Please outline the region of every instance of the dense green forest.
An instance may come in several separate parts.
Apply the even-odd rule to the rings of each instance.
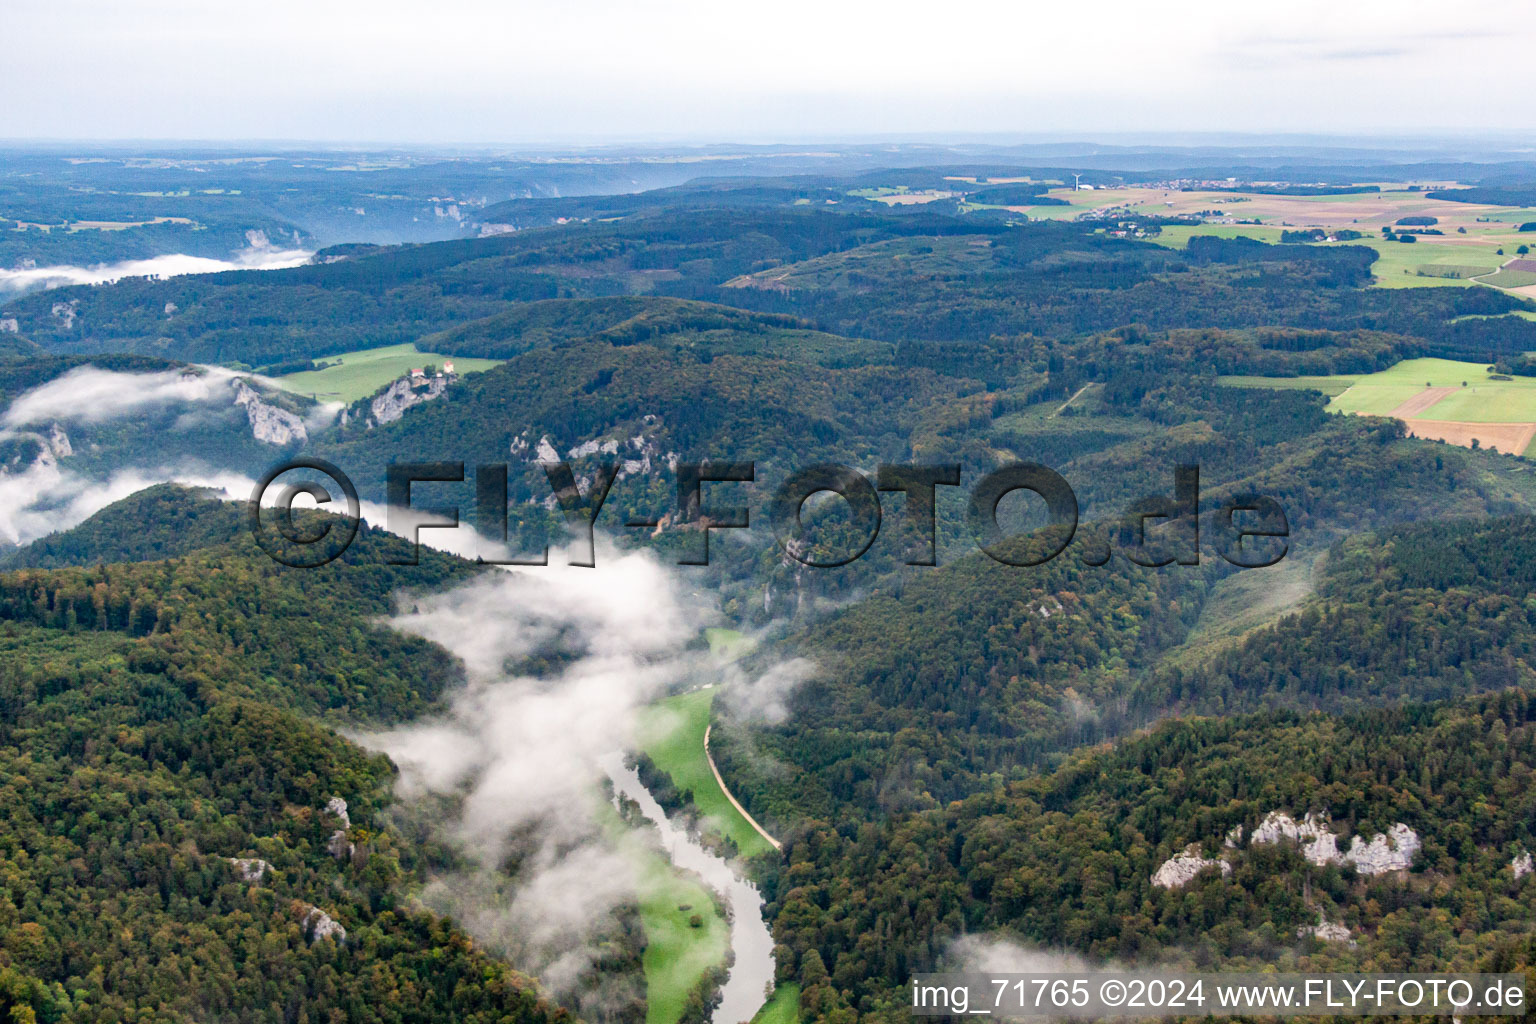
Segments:
[[[340,562],[320,570],[285,570],[260,553],[219,504],[181,494],[197,510],[157,525],[169,536],[188,524],[204,528],[180,560],[13,572],[0,578],[0,709],[0,756],[6,761],[0,860],[4,865],[4,1005],[14,1020],[380,1020],[562,1020],[525,979],[478,952],[468,937],[401,900],[403,882],[424,870],[423,855],[374,818],[393,782],[393,766],[342,738],[325,723],[395,721],[429,707],[453,677],[453,663],[429,643],[383,629],[374,621],[403,589],[438,587],[473,570],[441,556],[407,568],[387,564],[403,542],[369,530]],[[123,518],[151,512],[173,496],[161,493],[56,538],[39,561],[93,563],[107,556]],[[353,853],[339,861],[326,846],[339,818],[327,805],[336,796],[346,801]],[[122,557],[148,556],[140,539]]]
[[[1509,691],[1494,697],[1330,717],[1279,712],[1253,717],[1178,720],[1114,748],[1076,755],[1056,771],[884,824],[811,821],[788,844],[778,876],[775,924],[781,971],[801,980],[804,1015],[816,1020],[903,1019],[911,1013],[903,990],[908,973],[954,963],[955,939],[971,932],[1041,948],[1074,949],[1098,960],[1175,966],[1327,971],[1528,970],[1536,960],[1530,928],[1536,885],[1515,875],[1510,863],[1533,843],[1530,775],[1536,767],[1536,704],[1529,693]],[[1366,876],[1349,867],[1312,865],[1291,846],[1248,844],[1227,852],[1231,873],[1208,872],[1186,886],[1162,890],[1149,882],[1159,863],[1194,843],[1214,857],[1232,828],[1252,828],[1275,810],[1296,816],[1320,811],[1345,835],[1384,831],[1401,821],[1417,831],[1425,843],[1411,871]],[[1323,942],[1296,934],[1321,916],[1349,927],[1359,946]]]

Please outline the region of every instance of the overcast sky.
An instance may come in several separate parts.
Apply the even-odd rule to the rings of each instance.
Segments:
[[[696,0],[508,0],[258,0],[0,0],[1,82],[9,94],[0,106],[0,138],[283,139],[420,142],[764,141],[900,134],[1211,131],[1361,133],[1524,132],[1536,125],[1529,85],[1536,34],[1536,4],[1528,0],[1182,0],[1175,2],[972,0],[968,3]]]

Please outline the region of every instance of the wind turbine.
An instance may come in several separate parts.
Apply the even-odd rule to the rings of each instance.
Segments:
[[[1079,191],[1079,182],[1081,177],[1081,173],[1074,173],[1074,191]]]

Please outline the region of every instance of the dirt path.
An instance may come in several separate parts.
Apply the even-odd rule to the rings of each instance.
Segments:
[[[1094,385],[1091,382],[1084,385],[1056,410],[1051,414],[1051,418],[1058,416],[1086,391]]]
[[[1388,416],[1406,420],[1412,420],[1428,410],[1442,399],[1460,389],[1452,387],[1429,387],[1388,412]]]
[[[712,725],[706,726],[704,737],[704,749],[709,766],[719,787],[733,806],[752,827],[776,850],[782,849],[782,844],[765,830],[746,810],[735,797],[726,785],[709,751],[709,741]]]

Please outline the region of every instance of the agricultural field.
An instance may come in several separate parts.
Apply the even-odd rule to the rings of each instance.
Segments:
[[[1189,239],[1197,235],[1217,237],[1227,239],[1242,237],[1252,238],[1269,243],[1280,243],[1283,228],[1248,225],[1214,225],[1184,225],[1162,226],[1160,234],[1149,237],[1148,241],[1171,248],[1182,249],[1188,246]]]
[[[1142,188],[1124,188],[1075,191],[1068,187],[1046,193],[1072,205],[1048,207],[1010,207],[1033,217],[1072,219],[1089,212],[1149,217],[1215,215],[1240,220],[1259,220],[1261,224],[1212,224],[1165,227],[1151,242],[1182,249],[1195,234],[1226,238],[1249,237],[1274,244],[1286,229],[1315,228],[1361,231],[1361,239],[1316,244],[1369,246],[1379,254],[1373,269],[1378,287],[1471,286],[1486,284],[1536,296],[1536,274],[1526,280],[1526,270],[1499,270],[1523,244],[1536,244],[1536,236],[1517,231],[1520,223],[1536,220],[1536,211],[1427,198],[1423,191],[1392,190],[1319,196],[1278,196],[1259,193],[1187,192]],[[1433,216],[1438,235],[1420,235],[1415,243],[1388,242],[1381,237],[1381,227],[1395,227],[1399,218]]]
[[[440,367],[446,362],[453,362],[457,374],[479,372],[499,364],[499,360],[463,357],[420,352],[413,343],[362,350],[324,357],[319,362],[331,364],[320,370],[295,373],[275,378],[276,383],[288,391],[311,396],[323,401],[351,402],[366,397],[413,369],[433,365]]]
[[[1494,379],[1485,365],[1444,359],[1422,358],[1405,360],[1384,371],[1369,375],[1297,378],[1223,377],[1217,381],[1230,386],[1296,388],[1314,388],[1330,396],[1329,410],[1346,414],[1389,416],[1404,420],[1411,436],[1444,441],[1466,447],[1477,446],[1511,454],[1532,455],[1536,434],[1536,378]]]

